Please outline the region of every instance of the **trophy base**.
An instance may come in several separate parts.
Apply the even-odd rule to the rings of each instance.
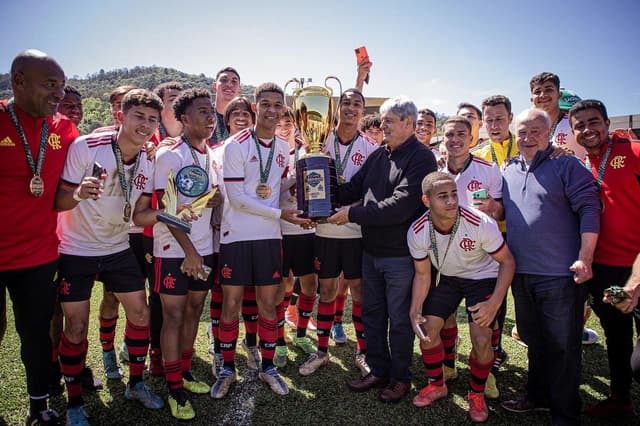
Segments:
[[[177,217],[168,214],[164,212],[157,214],[157,219],[161,222],[166,224],[166,225],[177,229],[189,234],[191,230],[191,224]]]

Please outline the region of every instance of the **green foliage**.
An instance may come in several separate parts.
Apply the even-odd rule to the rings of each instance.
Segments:
[[[70,78],[67,83],[78,89],[83,95],[84,118],[79,127],[80,133],[85,134],[99,127],[113,124],[110,110],[109,99],[110,92],[118,86],[131,85],[148,89],[152,89],[162,83],[170,81],[177,81],[183,84],[185,88],[204,87],[210,90],[214,79],[203,74],[189,74],[170,68],[156,66],[144,67],[138,66],[131,69],[123,68],[107,71],[102,69],[97,72],[81,78]],[[0,74],[0,99],[7,99],[11,97],[11,83],[9,74]],[[249,97],[253,96],[254,87],[250,85],[242,85],[241,94]]]

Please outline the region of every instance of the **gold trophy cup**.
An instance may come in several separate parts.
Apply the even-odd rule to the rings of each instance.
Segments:
[[[292,96],[292,108],[299,133],[306,145],[307,153],[296,163],[296,185],[298,209],[303,211],[302,217],[307,217],[321,223],[334,212],[336,206],[337,186],[337,178],[334,160],[323,152],[324,141],[333,127],[336,109],[332,96],[334,91],[327,85],[327,81],[332,79],[337,81],[340,87],[340,95],[342,91],[342,86],[340,80],[333,76],[327,76],[325,80],[325,86],[316,86],[304,87],[299,79],[291,79],[284,86],[285,94],[288,84],[295,83],[299,86],[294,90]]]

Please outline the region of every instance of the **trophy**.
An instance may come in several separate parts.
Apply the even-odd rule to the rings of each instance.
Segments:
[[[339,79],[329,75],[325,80],[325,87],[317,86],[303,87],[303,82],[298,79],[291,79],[284,86],[285,94],[287,86],[291,83],[295,83],[299,86],[292,94],[292,107],[297,128],[307,147],[307,154],[296,162],[296,185],[298,209],[303,211],[302,217],[307,217],[319,223],[326,222],[326,219],[334,213],[337,206],[337,178],[334,160],[323,152],[324,141],[332,128],[336,109],[332,98],[333,92],[327,85],[327,81],[331,79],[336,80],[340,87],[340,93],[342,93],[342,86]]]
[[[192,213],[198,215],[206,206],[209,200],[215,195],[217,188],[207,191],[208,187],[208,178],[205,174],[206,180],[206,184],[202,185],[203,178],[197,169],[203,169],[193,166],[188,166],[178,171],[178,176],[180,188],[180,192],[188,196],[197,196],[197,198],[190,203]],[[189,210],[186,205],[178,211],[177,195],[179,188],[176,184],[176,178],[174,177],[173,170],[170,170],[168,180],[162,200],[165,210],[157,215],[158,220],[170,226],[189,234],[191,230],[191,223],[183,219],[184,215]]]

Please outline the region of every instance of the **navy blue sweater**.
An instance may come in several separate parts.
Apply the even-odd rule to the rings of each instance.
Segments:
[[[579,160],[572,156],[564,156],[553,160],[548,158],[552,149],[550,145],[546,150],[538,152],[527,170],[521,154],[514,158],[504,170],[503,198],[507,228],[507,242],[515,258],[517,273],[551,276],[573,276],[569,268],[577,258],[581,245],[581,233],[589,232],[598,233],[600,224],[600,205],[598,191],[594,178]]]
[[[410,255],[407,244],[406,234],[413,221],[426,211],[421,199],[421,182],[427,174],[437,170],[435,157],[431,151],[413,136],[392,151],[383,146],[369,156],[360,170],[351,178],[350,182],[339,186],[339,204],[346,205],[362,199],[364,205],[350,208],[348,220],[361,225],[364,250],[371,255],[381,257],[398,257]]]

